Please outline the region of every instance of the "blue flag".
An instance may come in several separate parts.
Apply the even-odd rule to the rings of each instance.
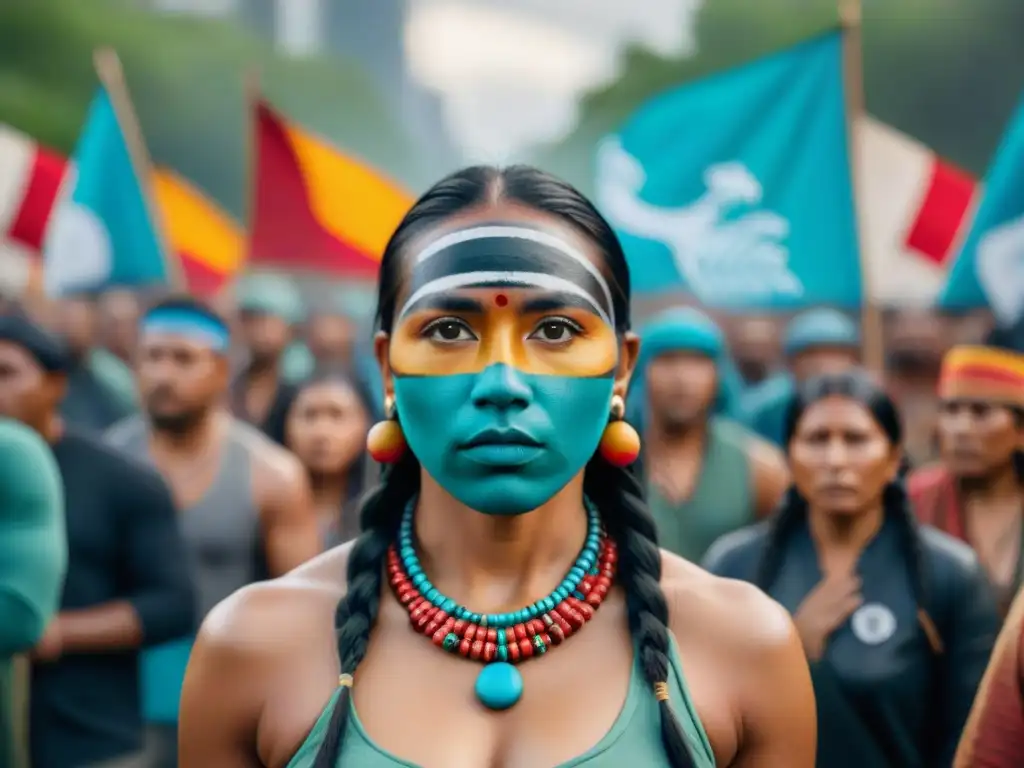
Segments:
[[[55,296],[98,290],[116,286],[131,287],[168,283],[168,273],[157,231],[145,199],[143,189],[131,159],[126,141],[108,92],[102,86],[94,98],[72,157],[72,164],[44,244],[44,281],[47,292]]]
[[[990,306],[999,321],[1012,324],[1024,314],[1024,99],[1022,99],[986,175],[982,200],[964,244],[953,265],[939,299],[939,305],[945,309],[960,310]]]
[[[669,91],[644,104],[617,133],[598,146],[596,184],[598,205],[619,233],[628,256],[634,292],[686,291],[710,307],[785,309],[822,304],[858,309],[861,301],[861,279],[844,98],[841,32],[820,36],[770,56]]]

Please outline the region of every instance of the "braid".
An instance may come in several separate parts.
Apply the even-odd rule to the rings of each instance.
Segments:
[[[620,546],[619,575],[626,593],[629,630],[636,645],[642,673],[658,699],[663,743],[671,768],[693,768],[685,734],[669,700],[667,689],[671,654],[668,624],[668,606],[660,583],[662,570],[661,553],[658,546],[656,525],[643,500],[641,487],[632,471],[612,466],[600,458],[595,458],[588,467],[585,476],[585,491],[604,514],[609,534]]]
[[[943,653],[943,643],[936,626],[926,608],[928,601],[926,582],[926,568],[917,521],[914,516],[902,475],[887,486],[883,495],[883,506],[886,516],[891,518],[898,526],[906,556],[909,562],[912,587],[917,607],[917,618],[934,654],[939,655]]]
[[[806,500],[801,496],[795,487],[791,485],[786,492],[769,524],[770,526],[764,551],[761,557],[754,584],[767,594],[782,564],[784,542],[797,525],[806,518],[807,508]]]
[[[338,649],[342,674],[352,675],[366,654],[370,633],[378,615],[386,553],[396,534],[404,509],[417,490],[419,482],[419,464],[408,450],[398,463],[385,470],[380,484],[365,496],[361,509],[361,523],[363,532],[356,541],[350,553],[347,571],[347,593],[337,606],[335,624],[338,629]],[[334,705],[325,737],[314,760],[313,768],[335,768],[340,754],[350,708],[350,684],[343,684]]]

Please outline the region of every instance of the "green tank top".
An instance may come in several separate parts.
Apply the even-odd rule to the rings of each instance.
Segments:
[[[678,505],[665,500],[654,484],[647,483],[648,507],[657,524],[660,546],[692,562],[699,563],[710,546],[721,536],[754,522],[756,512],[753,498],[750,465],[747,453],[751,435],[744,427],[727,419],[715,418],[709,424],[708,442],[698,480],[691,497]]]
[[[613,726],[599,743],[582,755],[562,764],[559,768],[620,768],[627,765],[655,768],[668,765],[661,739],[659,704],[646,682],[636,660],[625,702]],[[715,761],[709,740],[692,702],[684,677],[676,644],[673,639],[670,654],[671,673],[669,682],[672,705],[686,735],[695,768],[715,768]],[[389,754],[369,739],[353,707],[337,768],[418,768],[415,764]],[[336,693],[317,721],[308,737],[288,764],[286,768],[311,768],[320,745],[324,739]]]

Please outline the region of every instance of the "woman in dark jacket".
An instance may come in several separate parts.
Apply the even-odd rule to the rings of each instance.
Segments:
[[[785,444],[794,481],[774,519],[725,536],[710,550],[704,566],[714,573],[755,583],[792,612],[810,663],[817,701],[819,728],[818,765],[829,768],[948,768],[993,645],[998,623],[994,601],[973,552],[967,546],[935,530],[915,523],[902,482],[902,429],[894,402],[865,373],[854,371],[812,379],[798,391],[785,417]]]

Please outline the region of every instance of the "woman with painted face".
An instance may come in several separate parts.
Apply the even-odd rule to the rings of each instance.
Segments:
[[[813,379],[802,386],[787,413],[784,432],[794,483],[773,520],[723,537],[710,551],[705,566],[714,573],[755,583],[792,611],[810,665],[817,702],[819,730],[818,765],[829,768],[926,768],[949,766],[995,638],[998,623],[994,601],[976,558],[967,546],[931,528],[916,526],[902,483],[901,425],[893,401],[864,373],[854,370]]]
[[[281,579],[244,589],[212,613],[193,652],[181,706],[181,766],[194,768],[216,765],[304,768],[438,766],[445,768],[587,766],[810,768],[813,763],[815,724],[811,684],[797,635],[784,611],[750,586],[721,579],[658,549],[654,525],[628,465],[639,453],[638,437],[620,416],[638,345],[629,328],[629,277],[622,248],[606,222],[575,189],[535,169],[518,166],[503,170],[477,166],[446,177],[412,206],[382,255],[376,346],[391,418],[370,430],[369,452],[388,468],[361,508],[362,535]]]
[[[309,476],[322,537],[326,549],[358,536],[359,524],[355,502],[363,488],[366,465],[364,449],[370,424],[368,399],[353,381],[341,374],[322,374],[301,385],[289,410],[285,424],[286,445],[301,461]]]

